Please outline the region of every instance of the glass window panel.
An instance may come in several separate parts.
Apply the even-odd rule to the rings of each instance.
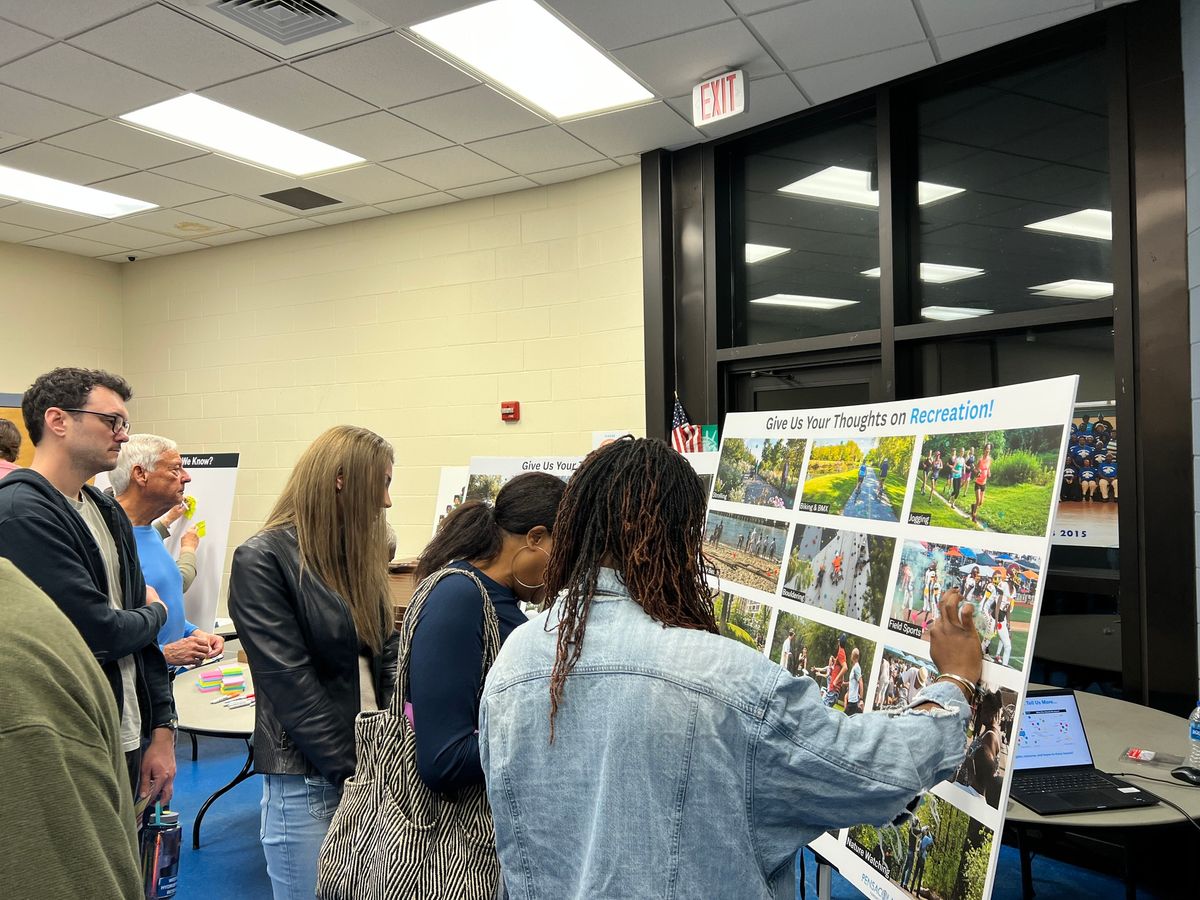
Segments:
[[[879,278],[861,274],[879,266],[879,206],[875,119],[871,116],[752,152],[735,161],[735,182],[744,188],[735,200],[733,318],[733,345],[757,344],[879,328]]]
[[[918,109],[918,181],[962,188],[961,192],[919,204],[920,307],[912,321],[941,320],[1108,300],[1112,296],[1111,249],[1111,207],[1108,150],[1107,77],[1100,53],[1090,51],[920,102]]]

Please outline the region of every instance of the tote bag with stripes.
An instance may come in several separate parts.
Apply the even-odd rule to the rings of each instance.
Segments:
[[[360,713],[356,720],[357,767],[354,776],[346,781],[342,798],[321,849],[317,896],[324,900],[494,900],[500,877],[491,812],[484,784],[473,785],[448,796],[429,789],[418,775],[415,734],[404,710],[412,636],[423,607],[433,587],[446,576],[470,577],[482,594],[484,645],[481,671],[485,677],[500,647],[499,622],[486,588],[473,572],[446,567],[425,579],[415,592],[402,624],[396,683],[388,709]]]

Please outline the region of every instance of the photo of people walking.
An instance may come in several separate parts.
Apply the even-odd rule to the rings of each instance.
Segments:
[[[1029,535],[1044,535],[1056,489],[1056,473],[1062,434],[1061,426],[1041,427],[955,434],[926,435],[921,441],[919,469],[907,522],[913,524]]]
[[[895,539],[836,529],[826,529],[811,526],[799,526],[789,554],[782,590],[782,596],[861,621],[877,624],[882,613]]]
[[[812,677],[822,689],[825,705],[849,715],[855,715],[863,712],[869,689],[869,680],[877,644],[857,635],[849,634],[794,614],[781,611],[778,615],[771,644],[770,657],[797,677]]]
[[[713,498],[781,509],[792,509],[795,503],[797,487],[807,444],[805,439],[726,438],[722,445]]]
[[[705,554],[715,565],[721,582],[731,582],[774,594],[777,586],[787,539],[788,523],[780,521],[764,520],[752,516],[728,513],[710,512],[705,525],[703,546]]]
[[[903,436],[815,440],[813,444],[799,506],[799,510],[880,521],[897,522],[902,508],[916,438]]]

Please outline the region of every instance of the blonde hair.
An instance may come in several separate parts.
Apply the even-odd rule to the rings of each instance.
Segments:
[[[380,436],[359,426],[334,426],[319,436],[301,455],[262,530],[295,527],[300,552],[301,572],[310,567],[326,585],[338,593],[349,606],[360,641],[379,653],[393,625],[387,578],[387,533],[382,500],[384,469],[395,460],[392,446]],[[339,475],[343,481],[341,490],[336,489]]]

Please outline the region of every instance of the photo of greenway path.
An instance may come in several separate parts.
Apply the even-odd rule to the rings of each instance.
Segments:
[[[882,614],[890,566],[895,545],[895,539],[835,529],[824,529],[811,525],[798,527],[788,559],[782,590],[784,597],[859,620],[878,623]]]
[[[716,565],[721,582],[733,582],[774,594],[777,586],[786,543],[788,526],[786,522],[763,520],[752,516],[727,513],[709,512],[704,531],[704,554]]]
[[[982,900],[994,836],[993,831],[946,801],[932,794],[924,794],[914,813],[906,814],[903,821],[879,827],[860,825],[849,829],[847,847],[893,884],[901,887],[909,896],[939,900]]]
[[[745,644],[759,652],[764,648],[772,608],[765,604],[750,600],[725,592],[720,592],[714,602],[715,615],[719,630],[722,635]]]
[[[814,679],[822,690],[825,705],[850,715],[862,712],[870,690],[869,681],[877,644],[857,635],[840,631],[797,615],[780,611],[777,619],[769,656],[796,677],[808,676]]]
[[[466,500],[480,500],[493,505],[500,489],[509,477],[499,474],[471,474],[468,480]]]
[[[956,787],[968,794],[982,798],[993,808],[998,808],[1003,781],[1011,756],[1012,731],[1016,715],[1016,694],[1013,690],[985,681],[971,709],[971,716],[966,738],[965,758],[952,780]],[[930,661],[885,645],[872,708],[873,712],[903,708],[916,696],[917,692],[938,674],[937,667]]]
[[[807,441],[803,439],[726,438],[722,445],[713,498],[790,510],[795,504],[797,487]]]
[[[798,510],[882,521],[897,522],[902,508],[915,441],[913,436],[896,437],[827,439],[814,440]]]
[[[1017,670],[1023,670],[1029,631],[1040,577],[1041,559],[1030,555],[994,552],[963,546],[907,541],[903,545],[887,623],[890,630],[928,641],[928,629],[938,617],[938,604],[944,591],[951,587],[959,588],[963,598],[975,604],[975,622],[984,655],[990,660]]]
[[[929,435],[923,438],[918,473],[908,519],[911,524],[1041,536],[1046,530],[1052,503],[1058,492],[1056,470],[1063,430],[1060,425],[995,431]]]

